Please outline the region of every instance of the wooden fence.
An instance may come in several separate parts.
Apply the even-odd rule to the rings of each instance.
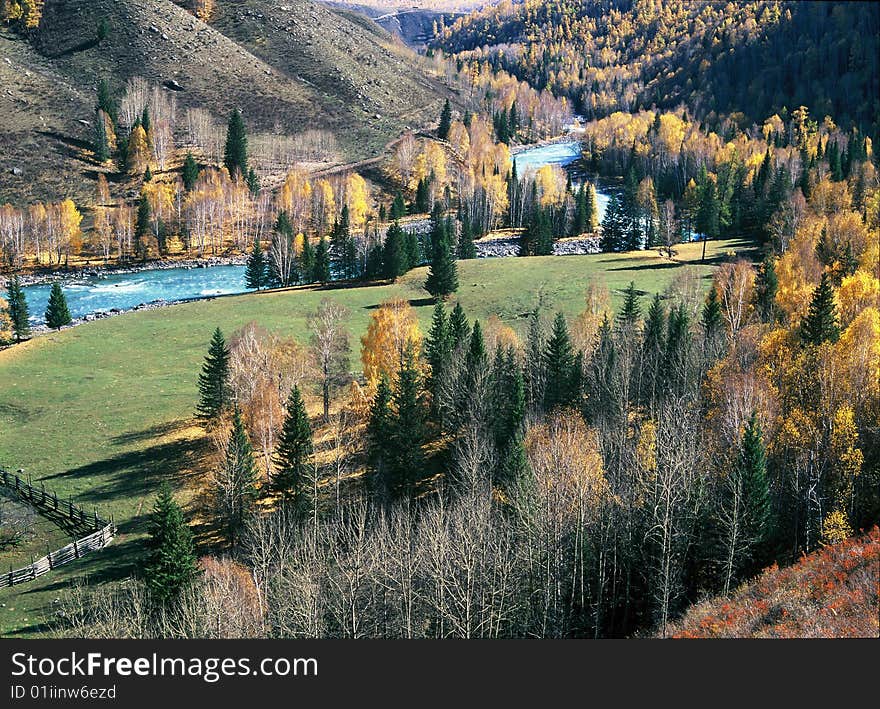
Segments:
[[[113,520],[107,521],[98,516],[97,511],[90,515],[69,500],[59,499],[56,493],[49,493],[42,484],[37,488],[17,475],[0,470],[0,484],[13,491],[23,500],[31,505],[43,514],[71,531],[74,541],[70,544],[49,553],[25,567],[0,574],[0,588],[17,585],[31,581],[55,568],[75,560],[89,553],[103,548],[113,539],[117,530]]]

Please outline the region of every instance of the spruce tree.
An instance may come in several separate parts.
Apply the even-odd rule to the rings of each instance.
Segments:
[[[546,410],[569,405],[575,401],[578,392],[573,391],[575,357],[566,322],[564,317],[560,311],[555,317],[550,336],[547,342],[544,356],[546,383],[544,391],[544,406]]]
[[[767,540],[771,527],[771,504],[765,447],[761,427],[757,417],[757,413],[753,412],[748,421],[743,435],[739,463],[739,467],[743,482],[744,497],[749,514],[749,528],[751,535],[759,545]]]
[[[302,245],[302,249],[299,258],[300,268],[300,272],[304,281],[308,283],[312,282],[315,269],[315,259],[316,257],[315,250],[308,236],[304,236]]]
[[[714,284],[710,290],[702,310],[701,321],[705,338],[709,340],[716,337],[720,334],[722,326],[722,313],[721,304],[718,295],[717,287]]]
[[[48,327],[54,329],[60,329],[62,326],[69,325],[72,321],[66,299],[59,283],[57,281],[52,284],[48,304],[45,313],[45,319]]]
[[[390,497],[392,491],[386,463],[389,452],[388,447],[391,439],[392,429],[392,413],[391,406],[393,394],[387,376],[383,373],[380,378],[370,411],[367,427],[367,445],[368,459],[373,472],[371,476],[371,486],[374,492],[385,498]]]
[[[247,260],[245,274],[246,288],[259,290],[266,285],[267,277],[267,263],[258,239],[254,239],[252,250]]]
[[[446,99],[445,101],[440,115],[437,134],[439,138],[444,140],[447,139],[450,131],[452,114],[451,109],[451,105],[449,99]]]
[[[571,236],[577,236],[587,231],[587,206],[586,183],[582,182],[575,196],[575,210],[570,233]]]
[[[192,190],[198,180],[200,169],[191,152],[188,151],[185,158],[182,169],[182,179],[185,190],[188,192]]]
[[[229,371],[229,352],[221,331],[218,326],[214,331],[207,355],[205,359],[199,379],[199,400],[197,411],[199,417],[207,421],[216,421],[229,403],[228,383]]]
[[[418,236],[415,231],[408,231],[404,233],[404,240],[405,262],[407,270],[417,267],[422,263],[422,251]]]
[[[395,196],[392,205],[390,213],[390,219],[395,220],[399,220],[406,216],[406,207],[403,195],[398,191]]]
[[[529,409],[533,413],[537,413],[543,405],[546,382],[545,337],[542,320],[536,307],[530,315],[529,325],[524,356],[524,378]]]
[[[103,112],[97,111],[95,118],[95,130],[93,148],[96,160],[101,163],[105,162],[110,159],[111,155]]]
[[[775,270],[775,260],[771,257],[767,257],[763,262],[758,272],[757,281],[755,285],[756,300],[757,308],[763,321],[770,322],[774,321],[775,307],[775,299],[778,288],[778,281]]]
[[[16,342],[20,342],[30,336],[31,332],[29,320],[29,311],[26,299],[23,291],[21,287],[19,277],[16,275],[9,279],[7,285],[7,307],[12,327],[12,331]]]
[[[410,265],[408,256],[405,249],[405,235],[396,219],[389,227],[386,236],[383,249],[383,277],[390,280],[394,280],[405,273]]]
[[[239,109],[235,108],[231,114],[228,122],[227,133],[224,151],[224,164],[232,178],[237,173],[244,177],[248,174],[247,155],[247,137],[244,122]]]
[[[215,497],[217,520],[225,536],[232,546],[236,544],[253,510],[253,505],[258,495],[257,484],[258,474],[253,449],[249,440],[238,407],[233,409],[232,428],[225,447],[224,457],[219,470],[215,477]]]
[[[134,234],[134,249],[136,256],[146,259],[146,239],[150,233],[151,211],[149,202],[146,195],[142,194],[139,201]]]
[[[604,252],[611,252],[620,251],[624,245],[624,240],[627,230],[627,224],[620,198],[617,193],[613,193],[608,204],[602,223],[602,231],[600,241],[600,249]]]
[[[149,135],[151,128],[151,118],[148,106],[144,106],[140,122],[145,132]]]
[[[477,254],[473,239],[473,234],[470,219],[466,213],[462,215],[461,224],[461,229],[458,242],[458,259],[472,259],[476,258]]]
[[[101,79],[98,86],[97,95],[97,104],[96,108],[106,113],[114,124],[117,120],[117,106],[116,102],[113,98],[109,85],[106,79]]]
[[[840,334],[833,291],[828,271],[823,271],[820,283],[814,290],[808,312],[801,323],[801,340],[808,345],[819,345],[826,341],[836,342]]]
[[[659,295],[655,295],[645,320],[642,349],[643,357],[642,397],[644,403],[650,406],[655,402],[658,392],[658,386],[660,378],[660,367],[663,360],[666,344],[666,314]]]
[[[148,557],[144,566],[144,574],[147,587],[153,599],[163,605],[171,603],[180,598],[181,594],[197,577],[198,571],[195,549],[191,531],[186,523],[180,506],[174,501],[171,486],[164,482],[159,491],[149,521]]]
[[[422,446],[424,442],[424,414],[420,394],[420,379],[412,347],[407,347],[398,375],[392,399],[393,405],[393,414],[391,422],[390,438],[387,442],[389,449],[389,479],[391,491],[395,495],[399,495],[410,489],[422,473],[424,461]]]
[[[145,170],[143,177],[143,183],[148,183],[152,181],[153,177],[150,167],[148,165]]]
[[[452,339],[452,343],[453,350],[457,349],[470,339],[470,325],[464,310],[458,301],[452,311],[450,318],[449,328]]]
[[[448,315],[442,301],[437,301],[433,312],[431,327],[425,345],[426,358],[430,367],[430,373],[428,381],[428,388],[432,395],[431,402],[431,414],[440,424],[440,386],[445,372],[450,363],[454,344]]]
[[[246,182],[251,195],[256,196],[259,194],[261,186],[259,178],[253,167],[248,170]]]
[[[315,253],[314,262],[314,268],[311,281],[324,284],[329,282],[331,278],[330,267],[330,259],[329,250],[326,238],[322,236],[319,242]]]
[[[309,460],[313,452],[312,432],[309,420],[299,388],[294,385],[287,400],[285,417],[276,447],[275,470],[272,480],[272,488],[282,494],[286,500],[290,500],[296,510],[301,511],[305,509],[308,498],[308,483],[311,464]]]
[[[418,181],[416,192],[413,211],[416,213],[424,213],[430,210],[430,185],[429,178],[426,177]]]
[[[637,323],[641,316],[641,312],[640,297],[634,286],[634,282],[631,282],[625,292],[625,296],[624,303],[618,316],[619,324],[633,326]]]
[[[425,289],[436,299],[444,299],[458,289],[457,267],[453,256],[448,234],[445,228],[436,231],[432,241],[432,257],[430,262],[428,275],[425,284]]]

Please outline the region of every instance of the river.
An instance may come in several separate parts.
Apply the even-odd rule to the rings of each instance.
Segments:
[[[132,309],[143,304],[165,301],[176,301],[216,295],[233,294],[245,292],[243,265],[220,265],[201,268],[174,268],[145,270],[133,273],[98,275],[83,279],[61,280],[71,315],[74,319],[95,313]],[[514,156],[520,175],[548,164],[556,164],[566,168],[580,158],[580,144],[576,141],[566,141],[524,150]],[[43,323],[50,290],[49,283],[24,287],[33,325]],[[608,195],[597,190],[597,210],[601,222],[608,202]]]

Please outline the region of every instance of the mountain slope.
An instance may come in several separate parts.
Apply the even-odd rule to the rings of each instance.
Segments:
[[[241,107],[249,130],[294,135],[313,128],[332,131],[341,150],[339,160],[352,161],[375,155],[407,126],[434,122],[447,91],[431,74],[423,60],[373,23],[352,13],[338,12],[308,0],[289,0],[283,5],[254,0],[218,2],[210,25],[168,0],[46,0],[40,26],[28,42],[6,30],[0,32],[0,59],[6,91],[0,93],[0,109],[14,118],[12,131],[4,126],[3,145],[14,147],[0,158],[0,199],[22,203],[36,197],[57,199],[70,194],[75,198],[92,189],[70,175],[94,175],[94,167],[81,155],[90,138],[97,84],[104,77],[117,93],[131,77],[142,77],[155,86],[174,80],[182,89],[175,91],[179,123],[187,107],[207,108],[221,124],[234,106]],[[109,30],[104,41],[97,41],[98,27],[103,21]],[[20,176],[10,174],[14,167],[27,173]],[[79,165],[71,165],[79,146]],[[36,133],[45,123],[47,135]]]

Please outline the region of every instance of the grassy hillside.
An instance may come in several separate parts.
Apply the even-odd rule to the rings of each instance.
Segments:
[[[714,599],[693,607],[670,631],[673,637],[690,638],[732,637],[793,638],[823,638],[858,637],[877,638],[880,633],[880,530],[875,527],[869,534],[820,549],[802,558],[798,563],[786,568],[771,567],[750,583],[745,584],[727,599]]]
[[[159,310],[134,312],[40,337],[0,352],[0,465],[13,469],[23,468],[60,494],[115,518],[122,533],[107,551],[29,585],[23,592],[5,590],[0,596],[0,634],[26,632],[35,619],[43,618],[66,581],[82,574],[114,579],[133,570],[146,513],[161,479],[174,478],[177,488],[194,487],[203,473],[198,466],[208,448],[202,430],[192,423],[197,374],[213,329],[219,325],[227,334],[251,321],[304,342],[308,339],[306,317],[327,296],[349,308],[354,368],[359,369],[359,340],[376,305],[393,296],[408,299],[415,307],[424,331],[429,326],[432,304],[422,287],[426,272],[422,267],[391,285],[322,290],[314,287],[219,298]],[[664,290],[676,275],[690,267],[706,278],[713,269],[712,262],[732,250],[742,252],[746,245],[724,240],[710,245],[710,264],[699,265],[699,244],[683,245],[674,263],[651,252],[603,255],[494,259],[459,262],[459,299],[470,317],[484,319],[494,314],[523,333],[527,314],[540,300],[549,313],[559,309],[571,317],[584,308],[584,287],[589,277],[602,277],[612,292],[615,307],[621,303],[621,291],[632,279],[645,294]]]
[[[128,79],[140,76],[154,85],[176,80],[179,124],[187,107],[202,107],[223,122],[233,106],[240,106],[251,131],[271,131],[280,135],[294,135],[313,128],[333,132],[347,162],[374,156],[407,126],[420,126],[435,121],[446,92],[417,55],[371,21],[306,0],[293,0],[277,6],[255,1],[220,0],[209,25],[169,0],[46,0],[41,24],[29,42],[7,30],[0,31],[0,78],[6,91],[0,93],[0,109],[4,118],[0,164],[0,201],[26,202],[36,198],[82,197],[93,192],[92,183],[74,176],[93,176],[94,166],[80,154],[90,139],[98,79],[105,78],[119,91]],[[99,43],[96,29],[102,20],[108,27],[108,36]],[[22,176],[11,175],[13,166],[22,169]]]

